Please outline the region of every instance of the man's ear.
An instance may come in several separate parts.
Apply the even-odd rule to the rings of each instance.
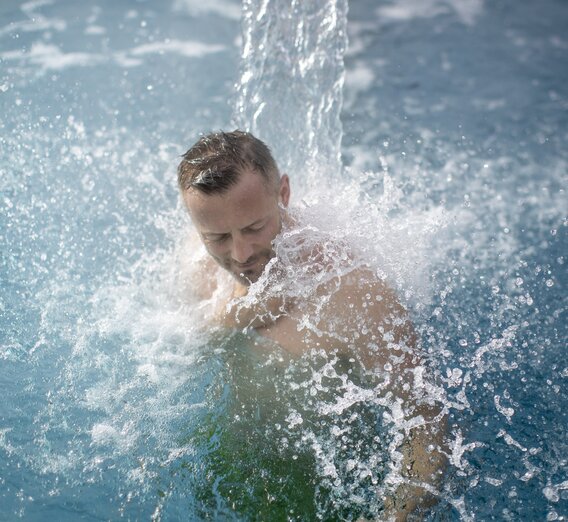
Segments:
[[[283,174],[280,179],[280,183],[278,195],[279,197],[279,201],[284,207],[288,207],[290,196],[290,182],[289,178],[287,174]]]

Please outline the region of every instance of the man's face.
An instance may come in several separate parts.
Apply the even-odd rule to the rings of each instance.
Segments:
[[[251,171],[245,171],[240,176],[236,184],[221,194],[204,194],[193,188],[183,194],[184,202],[208,252],[221,266],[227,270],[242,284],[248,285],[257,281],[267,263],[274,255],[272,242],[281,229],[281,218],[279,202],[287,206],[290,194],[288,177],[284,174],[280,180],[269,183],[261,175]]]

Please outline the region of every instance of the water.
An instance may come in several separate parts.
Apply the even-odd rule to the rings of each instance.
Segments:
[[[307,356],[297,361],[266,341],[251,334],[212,332],[199,326],[206,312],[192,295],[192,277],[203,253],[193,236],[175,187],[176,160],[199,133],[237,123],[266,135],[292,179],[292,198],[298,212],[317,228],[310,237],[332,237],[372,261],[408,305],[443,390],[449,417],[450,463],[432,519],[561,520],[568,516],[566,420],[566,207],[567,137],[566,6],[559,0],[540,2],[427,1],[353,2],[347,7],[343,2],[323,2],[313,11],[294,2],[282,18],[279,2],[244,2],[244,37],[239,3],[178,1],[161,5],[114,1],[82,6],[71,2],[4,2],[0,8],[1,279],[0,316],[3,403],[0,407],[0,509],[7,520],[144,519],[352,519],[381,512],[380,490],[388,473],[393,432],[379,420],[387,409],[373,392],[378,383],[346,361]],[[338,29],[294,48],[285,35],[311,35],[314,27]],[[264,50],[256,45],[267,27],[276,27]],[[293,67],[295,57],[315,69]],[[337,165],[340,136],[343,170]],[[248,70],[264,81],[247,81]],[[349,44],[342,63],[346,27]],[[312,108],[313,119],[297,117]]]
[[[234,120],[238,127],[249,131],[271,145],[282,172],[295,173],[318,168],[325,170],[325,180],[338,178],[341,170],[340,148],[342,129],[340,118],[344,72],[343,58],[347,44],[347,14],[348,6],[346,1],[326,1],[311,3],[285,0],[281,2],[243,1],[243,41],[241,57],[241,71]],[[300,179],[302,189],[309,189],[305,180]]]

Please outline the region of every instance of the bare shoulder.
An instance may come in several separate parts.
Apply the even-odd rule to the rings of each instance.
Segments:
[[[227,313],[227,305],[233,297],[233,281],[219,266],[210,256],[203,256],[192,260],[187,281],[190,294],[199,304],[199,309],[203,314],[203,319],[208,325],[232,328],[237,326],[233,316]]]
[[[218,267],[214,260],[209,257],[205,257],[198,260],[193,276],[193,290],[198,299],[202,301],[211,299],[219,286],[217,277]]]
[[[343,340],[349,345],[353,344],[357,346],[357,350],[366,366],[384,365],[394,356],[399,357],[401,365],[409,367],[415,365],[417,339],[414,328],[407,311],[401,303],[393,289],[366,267],[360,267],[336,279],[318,290],[323,295],[329,294],[322,316],[326,329],[338,338],[348,332],[350,337]]]
[[[183,237],[176,253],[178,259],[180,275],[180,283],[185,293],[189,299],[201,302],[211,299],[218,286],[218,275],[219,271],[215,262],[207,253],[201,242],[201,241],[195,230],[190,229],[187,235]]]
[[[363,266],[348,272],[340,278],[340,285],[337,286],[337,292],[333,293],[339,298],[344,298],[350,301],[357,300],[370,304],[378,303],[384,306],[400,306],[395,293],[386,282],[378,277],[367,267]]]
[[[353,270],[329,282],[318,289],[318,293],[330,296],[329,303],[329,308],[334,310],[336,314],[341,311],[345,314],[345,318],[357,321],[368,318],[386,324],[398,324],[408,320],[408,315],[393,289],[384,281],[378,277],[369,269],[364,266]]]

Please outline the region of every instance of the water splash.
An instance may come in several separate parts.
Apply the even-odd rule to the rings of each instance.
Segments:
[[[57,40],[73,23],[45,24],[40,12],[58,13],[59,5],[35,1],[33,23],[7,25],[0,35],[31,30],[26,53],[5,50],[9,75],[0,80],[8,127],[0,139],[7,152],[0,161],[2,239],[9,247],[2,257],[2,359],[8,395],[0,427],[0,500],[5,513],[33,518],[45,508],[108,518],[201,519],[296,518],[378,516],[388,485],[403,479],[391,466],[400,456],[401,407],[385,400],[383,375],[365,375],[354,361],[316,351],[296,360],[254,334],[218,332],[203,327],[208,303],[198,302],[192,291],[204,254],[175,198],[174,165],[183,146],[163,140],[172,121],[191,132],[227,121],[213,100],[194,120],[177,119],[180,103],[167,115],[169,99],[149,104],[167,85],[156,80],[172,73],[149,68],[155,57],[198,56],[179,34],[161,46],[162,34],[148,40],[146,12],[126,12],[124,37],[132,30],[140,40],[123,49],[85,49]],[[362,153],[340,177],[342,50],[345,24],[346,4],[250,2],[245,5],[243,72],[235,122],[260,134],[274,149],[295,187],[297,230],[284,230],[275,247],[283,264],[295,265],[299,245],[326,245],[323,258],[344,260],[354,254],[399,292],[411,311],[438,380],[426,392],[449,413],[449,465],[438,511],[449,518],[491,517],[560,519],[566,515],[566,365],[562,363],[565,334],[565,192],[566,156],[557,150],[564,136],[560,112],[534,133],[547,156],[537,163],[527,147],[487,138],[494,152],[480,155],[460,135],[458,145],[408,120],[421,141],[403,158],[404,140],[380,117],[378,133],[374,123],[358,146]],[[56,48],[80,59],[83,51],[108,58],[80,63],[91,84],[120,67],[110,85],[121,85],[116,106],[84,85],[78,90],[74,66],[47,71],[45,65],[58,57]],[[369,56],[359,55],[377,23],[355,22],[360,65],[360,95],[382,79]],[[289,273],[282,290],[294,298],[310,292],[313,284],[310,271]],[[182,89],[184,105],[192,95],[202,104],[213,84]],[[103,112],[82,114],[84,92],[101,101]],[[202,38],[215,61],[232,45]],[[63,109],[54,97],[27,104],[39,94],[27,82],[68,101]],[[413,16],[390,17],[390,22],[420,17],[412,2],[392,2]],[[378,120],[370,93],[358,106]],[[313,310],[305,309],[305,327],[317,330]],[[148,121],[161,122],[155,135],[140,131]],[[471,25],[485,16],[482,9],[460,20]],[[551,103],[565,104],[557,86],[549,92]],[[451,16],[453,2],[433,2]],[[402,97],[410,99],[421,89],[410,86]],[[33,46],[42,30],[50,30],[40,45]],[[545,36],[561,49],[563,38]],[[46,61],[30,60],[35,48]],[[223,287],[224,274],[210,274]],[[223,1],[208,13],[226,10]],[[350,267],[338,262],[336,275]],[[330,190],[323,180],[335,179]]]

